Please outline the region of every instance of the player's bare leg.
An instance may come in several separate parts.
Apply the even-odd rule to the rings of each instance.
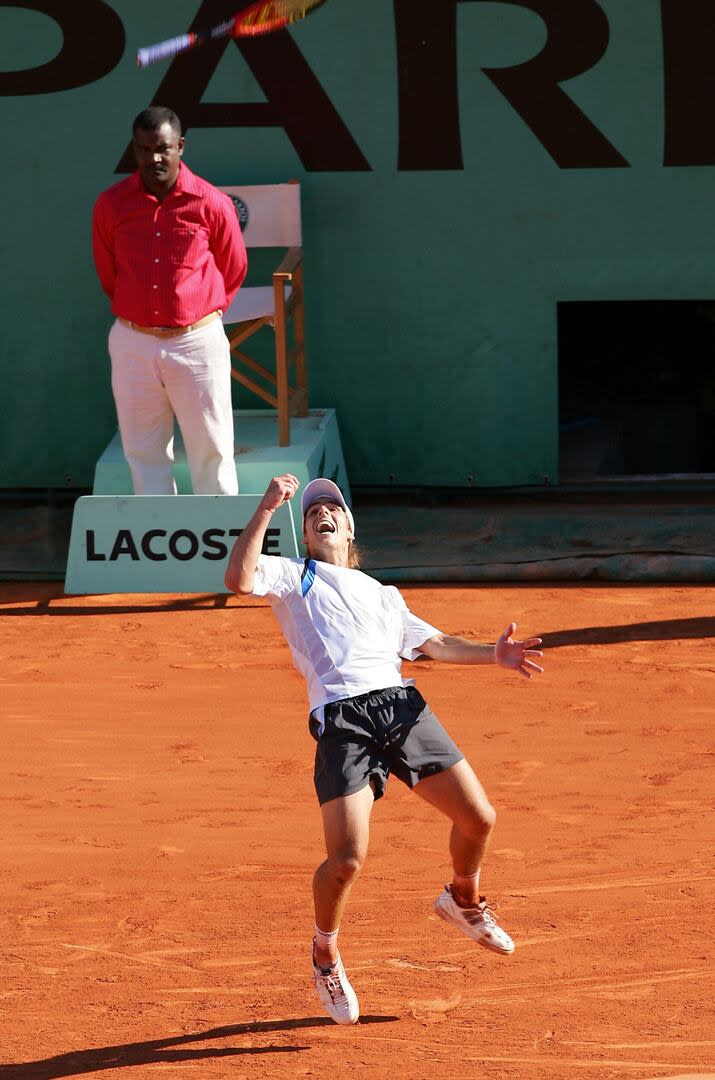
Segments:
[[[370,816],[374,800],[372,789],[369,785],[355,793],[329,801],[321,806],[325,838],[327,857],[315,872],[313,884],[316,924],[316,936],[313,947],[313,977],[319,997],[330,1016],[341,1024],[354,1023],[359,1018],[359,1008],[357,998],[346,976],[337,945],[337,933],[351,888],[363,865],[368,849]]]
[[[513,953],[514,944],[504,930],[500,928],[479,889],[481,864],[495,823],[496,815],[482,786],[468,763],[463,760],[449,769],[420,781],[414,789],[426,801],[444,813],[452,822],[450,849],[453,865],[453,878],[434,904],[436,913],[485,947],[503,954]]]
[[[463,760],[446,770],[419,782],[414,789],[416,793],[447,816],[453,823],[450,838],[450,852],[454,868],[453,891],[456,899],[465,906],[470,906],[478,902],[479,872],[495,821],[496,815],[481,784],[468,763]]]
[[[374,801],[371,786],[367,786],[353,794],[327,802],[321,806],[327,857],[315,872],[313,883],[316,925],[326,932],[335,931],[339,926],[351,888],[363,865],[368,850],[370,817]],[[335,960],[338,954],[337,943],[322,948],[316,945],[316,963],[327,966]]]

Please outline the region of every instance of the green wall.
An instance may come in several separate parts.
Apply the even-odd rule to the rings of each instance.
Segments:
[[[281,126],[240,125],[189,128],[185,161],[215,184],[300,179],[304,194],[307,324],[311,405],[336,407],[352,484],[483,485],[538,484],[557,480],[558,424],[556,304],[562,299],[671,299],[712,296],[712,136],[689,120],[708,77],[697,72],[709,15],[706,0],[628,0],[546,0],[444,3],[439,25],[414,38],[415,17],[431,9],[420,0],[395,0],[331,0],[290,34],[359,151],[340,159],[335,128],[313,113],[298,72],[289,65],[285,94],[304,133],[325,137],[325,154],[307,162]],[[230,4],[192,0],[150,5],[134,0],[0,4],[0,86],[3,120],[3,317],[0,330],[0,487],[91,485],[94,463],[115,430],[106,345],[110,312],[93,274],[89,219],[96,194],[115,181],[132,117],[155,97],[170,65],[136,70],[133,49],[186,29],[199,12],[220,17]],[[485,70],[514,68],[555,49],[578,70],[589,62],[583,51],[604,55],[583,73],[525,95],[521,114]],[[266,102],[250,59],[230,43],[200,99],[205,105]],[[85,85],[56,90],[47,68],[64,43],[79,50],[64,69],[80,79],[85,58],[117,64]],[[278,87],[286,56],[270,42],[255,55]],[[450,82],[441,35],[449,32],[449,11],[456,12],[456,83]],[[199,77],[198,51],[173,71],[188,95]],[[70,12],[84,16],[84,41],[60,27]],[[551,134],[539,138],[525,118],[533,104]]]

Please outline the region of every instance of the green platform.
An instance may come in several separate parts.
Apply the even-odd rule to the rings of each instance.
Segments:
[[[318,476],[327,475],[336,482],[350,502],[350,493],[335,409],[310,409],[307,418],[292,418],[290,426],[291,446],[279,447],[276,413],[260,409],[234,411],[235,441],[235,457],[240,492],[262,495],[273,476],[291,471],[303,484]],[[95,469],[93,495],[132,495],[130,472],[117,433],[98,460]],[[175,437],[175,456],[174,475],[179,495],[188,495],[193,492],[181,434],[177,430]]]

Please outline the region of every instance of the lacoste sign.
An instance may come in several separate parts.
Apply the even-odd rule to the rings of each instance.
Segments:
[[[65,588],[68,593],[82,594],[95,593],[225,592],[223,578],[231,549],[257,508],[261,495],[216,496],[89,496],[79,499],[75,505]],[[274,515],[263,545],[263,553],[291,557],[301,555],[291,504],[284,504]]]

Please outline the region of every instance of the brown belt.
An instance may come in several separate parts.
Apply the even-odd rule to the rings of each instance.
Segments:
[[[138,332],[159,337],[168,337],[184,335],[189,332],[203,327],[222,315],[222,311],[218,310],[210,313],[191,325],[174,327],[147,327],[138,325],[121,317],[117,317],[118,321],[122,324]]]

